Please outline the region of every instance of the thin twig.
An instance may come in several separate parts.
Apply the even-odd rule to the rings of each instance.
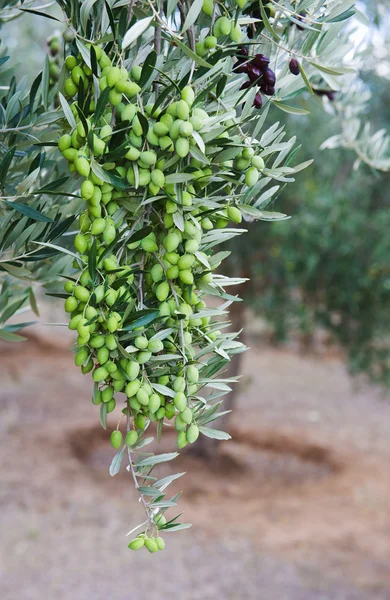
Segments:
[[[129,466],[130,471],[132,475],[135,487],[139,492],[139,485],[133,462],[131,453],[130,446],[127,446],[127,450]],[[153,518],[151,514],[151,509],[147,505],[144,495],[140,492],[140,499],[144,507],[146,513],[147,519],[151,527],[155,528],[155,524]],[[127,414],[126,430],[128,434],[130,430],[130,412],[128,409]]]

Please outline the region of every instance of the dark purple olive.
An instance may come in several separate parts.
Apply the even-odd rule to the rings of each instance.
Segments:
[[[328,98],[330,101],[334,101],[335,99],[335,92],[333,91],[328,91],[326,94]]]
[[[248,81],[244,82],[240,87],[240,90],[242,90],[246,89],[250,87],[251,83],[250,81]]]
[[[272,86],[267,84],[263,84],[260,89],[266,95],[271,96],[275,94],[275,88]]]
[[[261,109],[262,105],[262,98],[260,94],[261,93],[256,93],[254,100],[253,105],[256,109]]]
[[[247,33],[248,39],[253,39],[254,35],[254,31],[252,27],[249,25],[247,28]]]
[[[289,63],[289,68],[290,72],[294,75],[299,75],[300,71],[299,69],[299,65],[298,61],[294,58],[292,58]]]
[[[270,61],[268,57],[267,57],[263,54],[256,54],[252,60],[253,64],[259,68],[260,68],[260,70],[264,71],[269,68],[268,67]]]
[[[251,62],[248,66],[248,74],[249,78],[252,82],[255,81],[259,80],[262,76],[262,74],[261,70],[257,66],[252,63]]]
[[[249,55],[249,51],[247,46],[241,45],[239,46],[238,47],[238,51],[236,55],[237,57],[241,57],[243,56],[247,57]]]
[[[270,86],[274,86],[275,84],[276,79],[275,74],[271,69],[268,69],[263,72],[263,81]]]
[[[233,68],[233,72],[236,73],[248,73],[249,62],[243,60],[239,60],[234,64]]]
[[[299,13],[299,16],[296,17],[298,21],[305,22],[303,18],[301,17],[305,17],[305,14],[303,13]],[[297,24],[296,25],[298,30],[299,30],[303,31],[305,28]]]

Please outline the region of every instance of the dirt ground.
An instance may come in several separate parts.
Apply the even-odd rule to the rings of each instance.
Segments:
[[[99,425],[98,409],[90,402],[90,378],[79,375],[66,348],[51,348],[33,340],[21,345],[1,345],[0,438],[1,481],[0,486],[0,600],[162,600],[379,600],[390,600],[390,478],[389,459],[390,397],[371,387],[356,387],[339,358],[311,357],[263,346],[256,347],[245,355],[238,405],[231,422],[232,442],[221,442],[218,455],[209,463],[184,455],[174,463],[161,466],[160,473],[187,471],[175,490],[184,489],[179,508],[185,511],[182,520],[194,523],[191,529],[166,536],[166,550],[157,555],[129,552],[124,534],[139,522],[142,513],[126,472],[112,479],[107,472],[112,455],[107,434]],[[164,442],[164,451],[173,447],[174,440],[169,434]]]

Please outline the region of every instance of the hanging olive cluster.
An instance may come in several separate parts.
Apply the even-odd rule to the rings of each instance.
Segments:
[[[257,54],[253,57],[249,56],[248,46],[241,46],[237,55],[237,61],[234,66],[233,70],[237,73],[245,73],[248,77],[248,81],[244,82],[240,89],[246,89],[255,84],[259,86],[261,92],[266,95],[271,96],[275,94],[275,89],[276,77],[274,72],[269,67],[270,60],[267,56],[261,53]],[[253,104],[255,108],[260,109],[262,106],[262,98],[260,93],[258,91],[255,96]]]
[[[79,218],[79,230],[73,242],[80,258],[73,266],[83,265],[76,280],[67,280],[65,309],[70,315],[69,328],[78,333],[75,363],[85,373],[91,372],[97,387],[92,401],[109,413],[115,409],[117,392],[125,393],[125,407],[122,412],[130,418],[130,428],[124,440],[118,425],[111,435],[112,446],[118,450],[124,443],[134,448],[148,423],[174,419],[179,449],[195,442],[200,434],[196,419],[204,405],[197,397],[202,364],[195,359],[195,348],[220,343],[223,336],[207,313],[202,284],[213,284],[213,275],[208,256],[202,248],[202,240],[211,230],[241,221],[241,212],[226,187],[220,206],[211,208],[207,204],[207,187],[214,170],[235,170],[238,189],[255,185],[265,164],[247,141],[236,160],[218,164],[211,155],[207,165],[191,156],[191,148],[195,146],[209,117],[204,110],[194,107],[195,94],[192,87],[186,85],[178,98],[164,109],[154,109],[151,103],[143,105],[139,96],[142,68],[134,65],[130,73],[123,67],[113,66],[109,57],[99,46],[93,46],[100,69],[99,85],[101,95],[95,106],[92,72],[80,56],[67,56],[66,66],[69,71],[64,87],[76,125],[59,139],[58,145],[71,171],[83,178],[79,192],[86,205]],[[163,547],[160,541],[142,536],[132,545],[154,551]],[[95,112],[104,93],[106,103],[96,119]],[[82,98],[90,98],[82,111],[78,106],[82,87]],[[235,123],[227,120],[227,130]]]

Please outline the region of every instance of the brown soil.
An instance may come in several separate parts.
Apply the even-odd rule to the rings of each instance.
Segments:
[[[113,453],[106,433],[99,425],[98,409],[90,403],[91,384],[88,377],[82,377],[73,366],[71,354],[66,349],[47,347],[38,338],[21,345],[1,345],[2,388],[0,394],[0,461],[2,469],[0,492],[0,599],[5,600],[55,598],[59,600],[157,600],[164,598],[187,600],[390,600],[390,482],[388,433],[390,424],[390,401],[372,387],[355,388],[339,359],[303,357],[290,352],[260,346],[246,355],[238,405],[231,422],[232,442],[220,442],[218,454],[208,462],[187,454],[160,467],[158,474],[186,471],[171,491],[184,491],[178,507],[185,512],[181,520],[193,522],[193,529],[166,536],[167,550],[156,556],[128,551],[124,534],[141,520],[142,512],[125,471],[113,479],[107,472]],[[162,452],[174,449],[174,436],[169,433],[162,440]]]

